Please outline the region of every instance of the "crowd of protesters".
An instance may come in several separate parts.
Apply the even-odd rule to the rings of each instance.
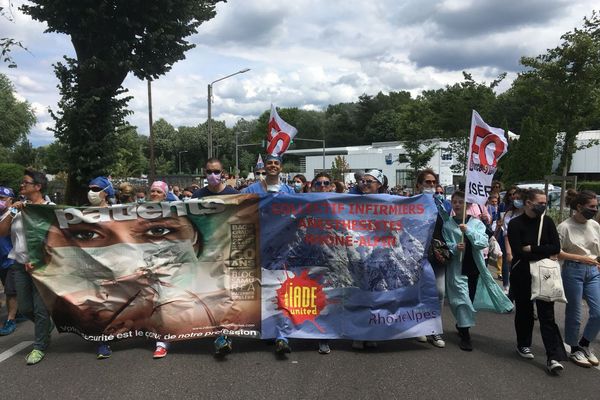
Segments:
[[[552,219],[546,215],[547,201],[545,193],[535,189],[525,190],[510,186],[501,199],[502,183],[494,182],[487,205],[465,204],[465,193],[457,189],[448,200],[434,170],[426,169],[416,176],[415,194],[433,195],[439,212],[428,256],[434,272],[440,303],[448,302],[460,336],[460,350],[473,351],[470,332],[475,320],[475,312],[486,301],[477,301],[478,296],[489,300],[485,308],[507,313],[515,306],[516,353],[523,358],[534,359],[531,348],[534,319],[538,319],[547,358],[546,367],[554,375],[565,367],[560,362],[569,359],[582,368],[600,364],[590,346],[600,332],[600,226],[596,220],[598,204],[595,192],[569,190],[566,200],[573,215],[556,227]],[[355,173],[355,180],[348,185],[325,172],[318,173],[311,181],[299,173],[288,183],[282,181],[283,160],[277,156],[268,156],[263,164],[255,166],[252,179],[238,180],[228,175],[218,159],[209,159],[205,166],[207,186],[191,185],[184,188],[161,181],[152,182],[149,188],[135,186],[126,182],[120,183],[116,189],[108,178],[100,176],[89,181],[87,197],[89,206],[109,207],[113,204],[128,204],[163,201],[187,201],[211,196],[244,193],[283,193],[301,195],[312,193],[345,193],[355,195],[372,195],[386,193],[405,196],[413,195],[406,187],[388,188],[388,179],[377,169]],[[45,357],[54,325],[31,277],[33,267],[28,258],[21,210],[28,204],[51,204],[45,194],[47,182],[44,173],[26,169],[18,191],[0,185],[0,273],[6,299],[6,319],[0,329],[0,335],[9,335],[15,331],[19,318],[34,321],[34,348],[26,357],[27,365],[37,364]],[[566,352],[562,336],[554,316],[554,302],[531,301],[531,278],[528,262],[545,258],[561,259],[564,287],[568,301],[564,326],[565,340],[570,347],[570,355]],[[223,355],[232,351],[232,340],[226,336],[219,336],[215,341],[215,354]],[[282,354],[292,352],[288,338],[279,333],[275,341],[275,352]],[[445,347],[443,335],[416,338],[439,348]],[[161,358],[167,355],[169,343],[157,341],[153,358]],[[96,358],[103,359],[111,357],[109,343],[99,343]],[[581,334],[582,299],[587,303],[590,315]],[[329,340],[319,340],[318,351],[322,354],[330,354]],[[375,347],[377,342],[355,341],[352,347],[359,349]],[[501,285],[494,282],[490,269],[494,271]]]

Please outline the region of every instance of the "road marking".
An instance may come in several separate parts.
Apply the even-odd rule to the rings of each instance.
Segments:
[[[0,363],[3,362],[13,356],[20,352],[22,350],[33,344],[33,341],[24,341],[20,343],[0,354]]]

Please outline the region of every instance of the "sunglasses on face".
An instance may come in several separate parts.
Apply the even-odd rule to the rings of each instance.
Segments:
[[[21,185],[35,185],[35,182],[31,181],[23,181],[22,180]]]
[[[315,184],[316,187],[324,186],[326,187],[330,185],[330,181],[316,181]]]
[[[424,180],[424,183],[430,185],[435,185],[437,181],[435,180]]]
[[[99,187],[90,187],[90,191],[95,192],[100,192],[104,190],[105,189],[103,189]]]
[[[374,180],[361,180],[361,183],[365,185],[369,185],[378,181]]]
[[[254,173],[257,175],[261,175],[265,176],[268,174],[265,172],[258,172]]]
[[[222,173],[222,170],[217,169],[211,170],[212,169],[207,169],[206,171],[207,175],[209,174],[218,175]]]
[[[443,192],[436,192],[436,194],[441,195],[443,195]]]

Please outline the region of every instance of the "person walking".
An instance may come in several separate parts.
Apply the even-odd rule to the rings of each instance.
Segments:
[[[590,343],[594,341],[600,331],[600,264],[599,260],[600,252],[600,224],[594,220],[598,210],[598,201],[595,193],[590,191],[577,192],[570,189],[567,194],[566,201],[574,213],[571,217],[564,221],[557,227],[561,244],[559,259],[563,261],[562,276],[565,293],[568,302],[566,306],[565,317],[565,341],[571,348],[569,358],[577,365],[583,367],[599,366],[599,361],[590,348]],[[589,310],[589,317],[583,331],[583,335],[579,338],[582,314],[582,298],[586,300]]]
[[[560,252],[561,246],[560,239],[555,225],[552,219],[545,215],[546,205],[546,195],[540,189],[531,189],[524,192],[523,197],[524,202],[522,214],[512,219],[508,226],[508,235],[512,258],[510,281],[510,290],[516,306],[515,319],[515,327],[517,339],[517,352],[522,358],[533,359],[534,355],[531,349],[534,320],[533,303],[531,299],[531,286],[530,261],[537,261],[546,258],[556,258]],[[565,368],[560,362],[568,359],[559,329],[555,321],[554,310],[554,302],[535,300],[541,333],[547,357],[546,369],[552,374],[557,374]],[[543,217],[543,224],[540,238],[538,242],[538,231]]]

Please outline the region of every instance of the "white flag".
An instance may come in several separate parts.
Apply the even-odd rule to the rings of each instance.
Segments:
[[[293,138],[297,135],[297,129],[284,121],[284,120],[280,118],[274,105],[272,103],[268,127],[267,138],[267,154],[271,155],[280,156],[284,154]]]
[[[495,172],[496,172],[499,159],[507,152],[508,144],[504,135],[504,129],[491,127],[485,123],[477,112],[473,109],[467,163],[466,186],[466,202],[482,205],[486,204]]]

